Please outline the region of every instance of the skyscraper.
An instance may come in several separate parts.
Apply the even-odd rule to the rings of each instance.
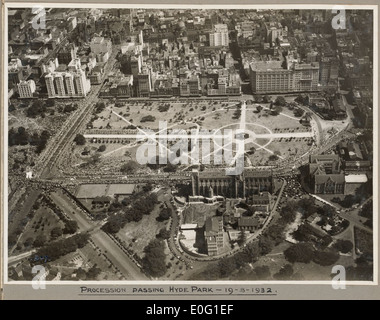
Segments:
[[[228,28],[226,24],[216,24],[214,27],[214,32],[212,33],[210,33],[210,46],[227,46],[229,45]]]

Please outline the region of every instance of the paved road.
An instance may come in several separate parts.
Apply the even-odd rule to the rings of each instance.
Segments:
[[[144,274],[141,271],[131,259],[126,255],[122,249],[118,247],[114,241],[104,232],[100,230],[92,235],[91,238],[95,244],[95,245],[99,247],[111,261],[120,271],[124,275],[127,280],[149,280],[149,278]]]
[[[373,232],[373,230],[371,228],[364,226],[362,222],[360,222],[360,218],[357,217],[357,216],[346,213],[345,213],[342,212],[337,214],[342,218],[347,220],[356,227],[363,230],[368,232],[372,234]]]
[[[142,273],[140,269],[116,243],[103,231],[100,228],[102,224],[98,222],[91,221],[85,212],[80,208],[62,191],[51,192],[51,197],[58,206],[73,220],[77,221],[80,231],[89,231],[92,239],[96,246],[98,246],[103,252],[128,280],[147,280],[148,278]]]
[[[96,224],[87,217],[86,213],[84,213],[82,209],[77,206],[63,191],[59,190],[51,193],[50,196],[53,201],[61,208],[63,212],[65,212],[67,216],[73,220],[77,221],[79,228],[81,232],[91,230]],[[75,212],[75,214],[72,213]]]
[[[36,250],[32,250],[18,255],[16,256],[12,256],[8,258],[8,266],[12,266],[15,265],[20,262],[26,258],[27,258],[36,252]]]
[[[75,136],[86,123],[88,117],[91,113],[93,105],[98,98],[98,94],[102,85],[92,86],[91,92],[83,101],[83,106],[80,106],[70,117],[65,123],[55,137],[49,141],[48,145],[45,151],[41,156],[38,162],[40,169],[34,174],[39,177],[51,177],[51,170],[56,167],[65,151],[67,152]],[[102,80],[103,81],[113,66],[116,60],[117,47],[115,47],[105,67],[104,74]]]

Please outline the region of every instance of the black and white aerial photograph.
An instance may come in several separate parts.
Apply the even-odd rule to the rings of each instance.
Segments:
[[[377,182],[373,169],[377,150],[374,90],[374,49],[374,10],[343,8],[259,8],[150,7],[45,7],[31,4],[6,8],[5,68],[4,72],[5,116],[1,125],[5,139],[5,168],[4,191],[6,223],[6,273],[8,282],[32,281],[36,276],[35,268],[44,271],[40,278],[49,282],[131,281],[172,282],[213,281],[242,282],[332,281],[338,270],[343,270],[347,281],[374,282],[376,241],[373,191]]]

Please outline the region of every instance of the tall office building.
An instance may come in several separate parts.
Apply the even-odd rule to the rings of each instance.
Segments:
[[[81,68],[79,59],[73,59],[69,64],[67,70],[62,72],[50,72],[45,76],[45,80],[49,98],[61,98],[82,97],[86,97],[91,88],[91,84],[89,79],[87,79],[85,73]]]
[[[337,58],[335,57],[322,57],[320,63],[320,81],[322,85],[326,85],[330,82],[332,81],[336,81],[338,79],[338,75],[339,69],[338,71],[339,66],[339,62]]]
[[[210,33],[210,39],[209,37],[210,42],[210,46],[228,46],[229,44],[228,28],[226,24],[216,24],[214,27],[214,32],[212,33]]]
[[[293,74],[291,70],[286,69],[281,66],[281,61],[258,61],[250,64],[250,81],[253,94],[254,93],[258,93],[289,92],[293,91]]]
[[[147,97],[150,95],[151,87],[152,89],[151,82],[151,78],[149,73],[142,73],[144,74],[139,74],[136,76],[137,82],[137,95],[140,97]]]
[[[293,91],[314,91],[318,90],[319,76],[319,63],[314,62],[309,64],[294,64],[293,69],[293,80],[294,78],[293,87]]]
[[[69,64],[72,60],[76,58],[76,51],[77,49],[73,43],[69,43],[58,52],[57,57],[59,64]]]
[[[18,85],[18,91],[20,98],[29,98],[33,97],[33,94],[36,90],[36,86],[34,81],[33,80],[30,80],[26,81],[21,81]]]
[[[250,81],[253,94],[254,93],[280,93],[293,92],[316,91],[320,89],[319,84],[319,63],[301,64],[295,63],[289,66],[289,68],[284,68],[281,61],[258,61],[250,64]]]
[[[279,37],[283,35],[283,29],[281,23],[277,22],[265,22],[264,25],[266,36],[266,41],[269,43],[273,43]]]

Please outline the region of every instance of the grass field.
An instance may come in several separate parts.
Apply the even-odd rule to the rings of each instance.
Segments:
[[[124,228],[120,230],[117,234],[121,240],[126,242],[130,249],[134,251],[138,256],[142,258],[144,254],[143,250],[150,241],[154,239],[161,229],[167,226],[169,220],[160,222],[155,219],[158,217],[160,210],[160,204],[157,204],[152,212],[148,215],[144,215],[142,219],[138,222],[130,222],[126,224]]]
[[[50,233],[52,229],[56,227],[61,227],[63,230],[64,224],[50,208],[46,207],[42,203],[39,209],[37,209],[33,217],[29,222],[26,227],[19,240],[18,243],[22,245],[21,250],[17,250],[17,247],[14,253],[29,250],[33,248],[32,244],[36,237],[40,235],[44,235],[48,242],[51,237]]]
[[[363,253],[372,253],[373,251],[373,235],[363,230],[354,227],[355,243],[355,249],[360,252]]]
[[[217,129],[223,133],[225,129],[238,129],[241,125],[241,118],[234,115],[238,107],[238,102],[219,101],[215,102],[209,101],[184,102],[166,101],[151,101],[147,102],[128,102],[117,107],[112,103],[99,114],[97,119],[93,121],[93,129],[101,129],[96,133],[101,133],[102,129],[113,130],[114,134],[122,133],[124,129],[133,125],[149,129],[160,129],[159,121],[167,121],[167,129],[169,134],[174,129],[195,129],[211,131]],[[246,166],[274,164],[268,159],[274,153],[278,155],[280,160],[291,157],[295,160],[308,151],[311,147],[312,137],[304,137],[312,132],[311,128],[301,125],[298,118],[294,117],[293,112],[284,107],[281,114],[274,116],[269,114],[268,110],[264,109],[260,113],[256,113],[256,105],[249,105],[246,112],[245,127],[249,135],[250,141],[246,141],[245,151],[255,148],[256,152],[247,154],[249,160]],[[131,160],[136,160],[136,152],[140,145],[136,144],[134,139],[124,143],[117,141],[107,140],[106,138],[97,143],[87,142],[85,146],[76,146],[70,156],[71,170],[100,170],[105,173],[117,172],[120,168],[120,162]],[[86,165],[96,153],[101,157],[97,164]],[[96,151],[102,144],[106,145],[106,150],[102,152]],[[150,116],[152,121],[141,122],[142,118]],[[259,137],[263,134],[268,135],[274,134],[281,135],[275,137],[267,136]],[[210,152],[214,152],[214,144],[211,140]],[[263,108],[268,108],[269,104],[262,104]],[[87,155],[82,154],[85,150],[89,151]],[[304,135],[302,137],[294,137],[298,134]],[[213,164],[213,157],[211,155],[211,164]],[[237,149],[234,144],[233,150]],[[189,158],[189,163],[193,159]]]

